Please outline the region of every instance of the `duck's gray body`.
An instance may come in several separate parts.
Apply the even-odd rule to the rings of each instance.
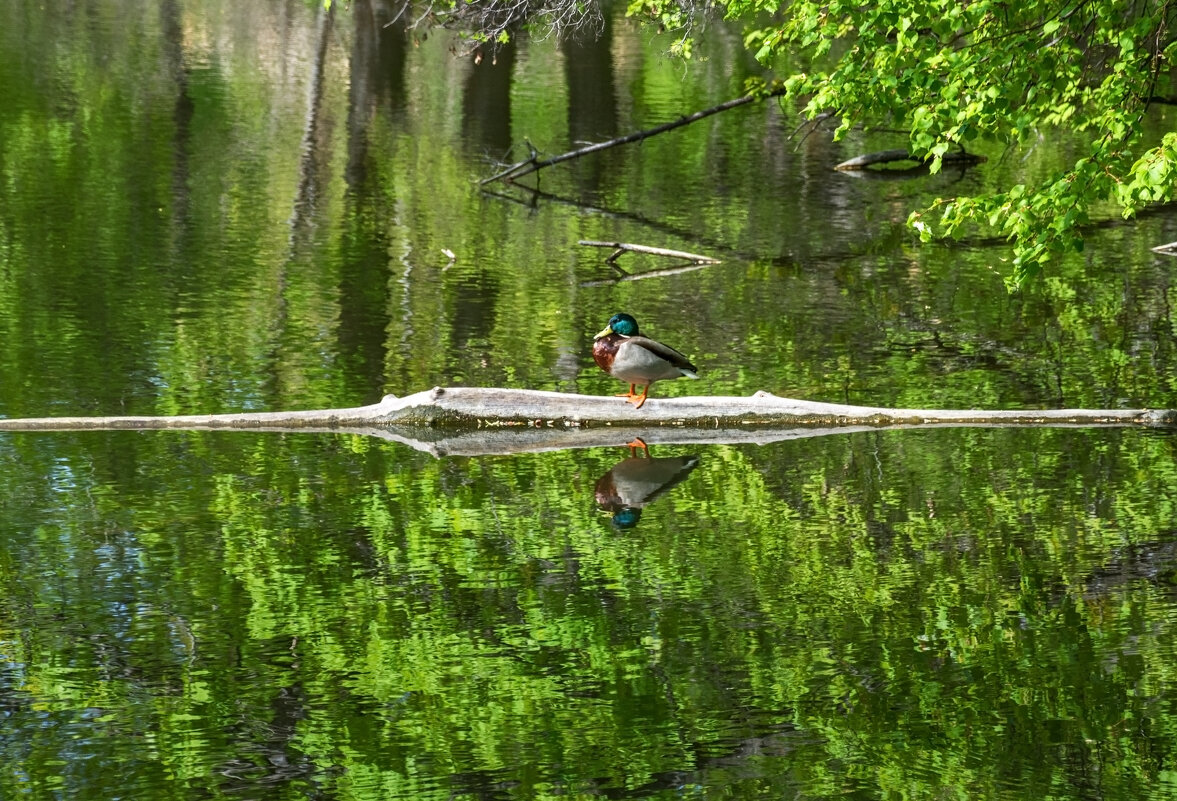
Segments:
[[[622,508],[641,508],[649,504],[660,495],[679,483],[699,464],[699,458],[694,456],[655,458],[631,457],[620,462],[598,480],[595,490],[596,499],[599,506],[609,512]]]
[[[654,381],[686,377],[697,379],[697,368],[691,364],[685,355],[670,347],[643,336],[623,337],[615,334],[620,340],[609,372],[612,376],[628,383],[646,385]]]

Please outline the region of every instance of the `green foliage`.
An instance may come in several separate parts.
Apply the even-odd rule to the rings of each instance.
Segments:
[[[999,193],[939,199],[928,209],[911,214],[910,222],[924,241],[989,229],[1013,244],[1013,270],[1006,280],[1015,288],[1063,253],[1083,248],[1083,227],[1095,213],[1108,214],[1115,204],[1128,217],[1147,204],[1172,199],[1176,167],[1173,135],[1158,144],[1145,142],[1142,123],[1155,96],[1171,90],[1169,75],[1174,42],[1172,7],[1164,2],[1034,0],[1026,3],[889,0],[877,3],[799,1],[783,7],[767,0],[721,0],[728,17],[750,21],[745,43],[766,64],[785,56],[798,60],[784,84],[809,118],[827,114],[837,121],[836,138],[855,127],[903,129],[913,155],[930,159],[933,174],[949,149],[993,145],[1006,150],[1007,159],[1063,126],[1086,141],[1058,172]],[[631,13],[677,22],[683,12],[677,1],[649,0],[630,6]]]

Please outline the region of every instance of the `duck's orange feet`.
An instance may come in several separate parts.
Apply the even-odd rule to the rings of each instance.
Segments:
[[[629,391],[626,393],[616,393],[615,396],[618,397],[625,397],[628,401],[636,396],[635,390],[637,385],[631,384],[629,386]]]
[[[642,394],[639,396],[634,395],[634,396],[628,399],[628,402],[635,404],[635,409],[640,409],[647,399],[649,389],[649,385],[646,385],[643,390]]]
[[[631,449],[631,457],[636,456],[636,452],[639,448],[645,452],[647,457],[649,456],[649,450],[648,445],[639,437],[637,437],[626,445]]]

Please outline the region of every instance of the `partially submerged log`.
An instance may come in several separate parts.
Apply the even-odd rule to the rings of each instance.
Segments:
[[[377,404],[355,408],[304,411],[165,416],[70,417],[0,419],[0,431],[115,429],[202,429],[331,430],[362,427],[426,427],[462,429],[528,427],[569,428],[611,426],[723,428],[740,429],[868,426],[873,428],[905,426],[968,425],[1177,426],[1177,413],[1171,410],[1083,409],[1040,410],[898,409],[814,402],[780,397],[763,391],[747,396],[652,398],[640,409],[614,396],[594,396],[522,389],[461,387],[436,388],[400,398],[389,395]]]
[[[909,167],[895,169],[895,171],[922,169],[931,163],[933,158],[920,159],[911,154],[905,149],[893,149],[860,155],[847,160],[835,166],[836,171],[862,171],[875,166],[905,162],[913,162]],[[941,164],[946,165],[954,164],[967,166],[985,162],[987,157],[962,151],[945,152],[941,157]]]

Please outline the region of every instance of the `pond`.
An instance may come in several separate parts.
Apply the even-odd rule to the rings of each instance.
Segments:
[[[192,799],[901,798],[1160,798],[1177,794],[1177,441],[1165,431],[1118,428],[951,428],[755,436],[719,445],[689,443],[542,450],[455,448],[360,433],[86,432],[0,434],[0,798]],[[478,58],[455,33],[411,27],[381,0],[348,3],[104,0],[59,5],[13,0],[0,13],[0,416],[168,414],[353,407],[438,386],[501,386],[608,395],[625,389],[592,363],[591,338],[619,310],[698,364],[700,380],[657,383],[654,397],[772,393],[809,400],[926,408],[1177,407],[1173,261],[1149,248],[1177,238],[1177,220],[1162,213],[1093,229],[1084,253],[1061,260],[1021,295],[1006,294],[1003,242],[918,246],[904,221],[933,198],[1034,179],[1078,145],[1059,131],[1028,152],[994,152],[976,169],[881,179],[833,172],[851,155],[903,144],[888,133],[853,133],[842,143],[800,126],[795,108],[765,102],[542,172],[523,187],[478,182],[534,148],[547,156],[658,124],[741,95],[745,79],[763,74],[732,29],[709,25],[690,63],[664,57],[669,41],[610,11],[598,38],[531,37]],[[704,253],[720,264],[678,272],[663,258],[628,253],[616,271],[580,240],[618,241]],[[1163,132],[1174,124],[1160,108],[1148,124]]]

